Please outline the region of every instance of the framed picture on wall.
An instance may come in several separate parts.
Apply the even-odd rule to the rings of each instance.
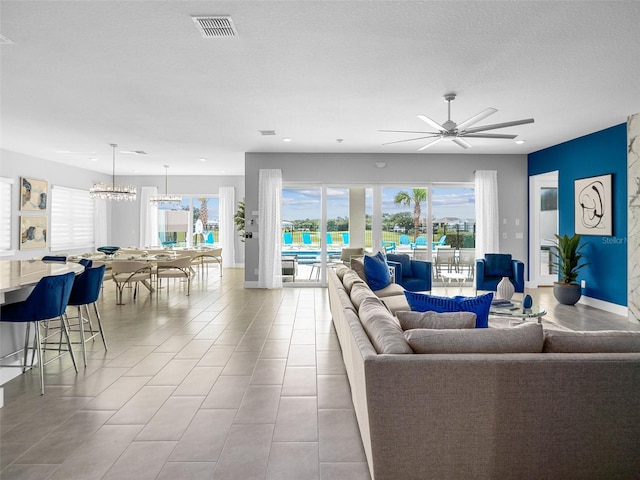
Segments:
[[[48,202],[48,195],[47,191],[48,185],[47,181],[33,179],[25,177],[21,177],[20,198],[20,211],[37,211],[42,212],[46,211]]]
[[[603,175],[575,180],[574,184],[575,206],[575,233],[582,235],[599,235],[610,236],[613,234],[612,183],[612,174]]]
[[[41,216],[20,216],[20,250],[47,248],[47,217]]]

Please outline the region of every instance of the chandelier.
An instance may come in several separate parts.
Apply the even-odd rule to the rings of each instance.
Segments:
[[[136,201],[136,187],[132,185],[115,185],[115,150],[118,144],[110,144],[113,150],[113,166],[112,181],[111,186],[102,182],[93,184],[89,191],[90,194],[93,199],[104,200],[127,201]]]
[[[180,195],[168,194],[168,175],[167,171],[169,167],[168,165],[164,165],[165,169],[165,193],[150,198],[150,203],[155,205],[169,203],[179,203],[183,200]]]

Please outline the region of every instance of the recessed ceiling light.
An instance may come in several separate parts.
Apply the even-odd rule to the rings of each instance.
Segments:
[[[524,144],[525,142],[525,140],[515,140],[515,143],[518,144]]]
[[[208,161],[207,160],[206,158],[200,158],[199,161],[204,162]]]
[[[290,142],[293,140],[290,138],[283,138],[283,141],[286,142]]]
[[[378,168],[385,168],[386,166],[386,162],[376,162],[375,165]]]
[[[89,161],[96,162],[97,160],[97,158],[93,157],[88,159],[91,160]]]
[[[339,139],[336,139],[337,144],[338,143],[341,143],[345,140],[341,138],[337,138]]]

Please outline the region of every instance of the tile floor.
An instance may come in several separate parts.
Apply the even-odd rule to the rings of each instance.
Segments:
[[[108,479],[325,480],[366,480],[369,476],[340,350],[332,325],[326,288],[289,288],[271,291],[243,288],[242,269],[227,269],[221,278],[216,267],[210,267],[210,273],[195,276],[190,297],[185,296],[184,284],[174,282],[150,296],[144,289],[136,300],[125,291],[125,305],[116,307],[114,285],[106,281],[100,307],[110,349],[106,353],[99,340],[91,345],[87,367],[75,374],[68,356],[46,367],[46,395],[40,396],[36,370],[4,384],[5,406],[0,409],[0,479],[12,479]],[[573,307],[555,305],[548,288],[532,292],[540,302],[547,302],[550,322],[572,329],[640,329],[625,319],[580,305]]]

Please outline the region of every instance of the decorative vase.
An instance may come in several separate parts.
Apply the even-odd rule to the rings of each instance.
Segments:
[[[504,276],[497,286],[497,297],[506,300],[510,300],[515,292],[515,288],[508,277]]]
[[[524,309],[529,309],[531,308],[533,304],[533,300],[531,296],[532,295],[526,295],[523,300],[522,305]]]
[[[574,284],[554,283],[553,288],[553,293],[558,302],[564,305],[575,305],[581,297],[581,288],[579,284]]]

